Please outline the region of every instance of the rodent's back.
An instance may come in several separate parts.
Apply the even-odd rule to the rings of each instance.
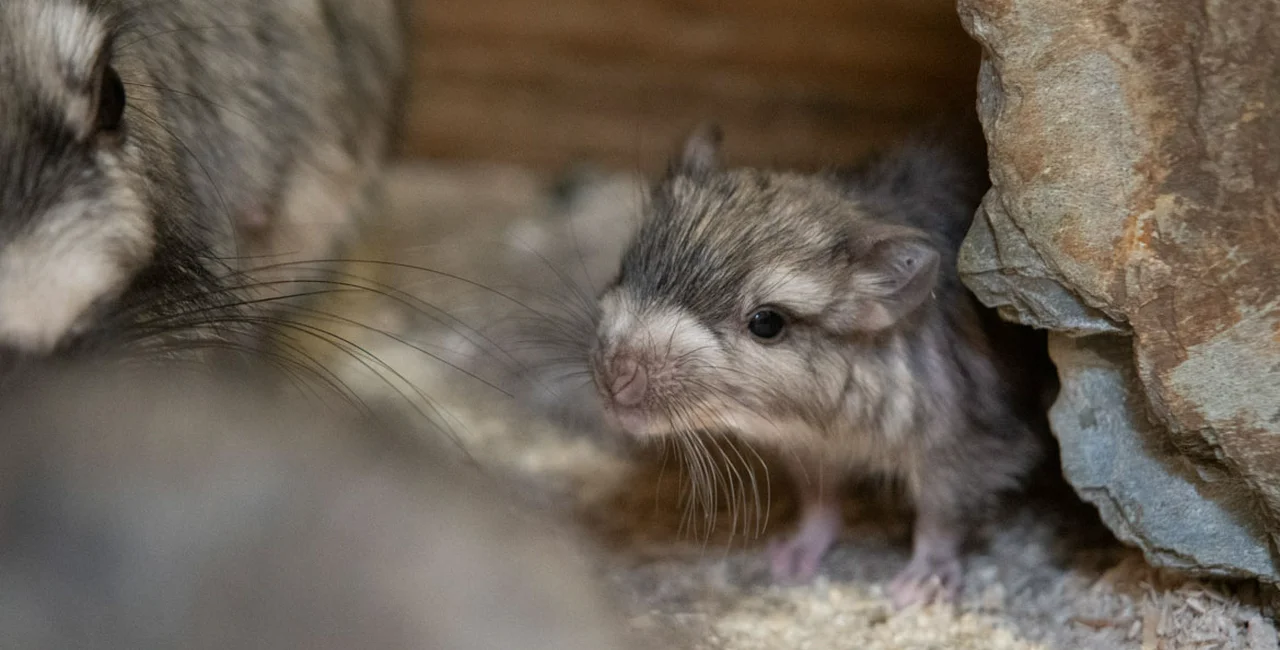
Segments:
[[[306,2],[234,0],[212,3],[199,0],[179,0],[168,2],[124,3],[132,29],[120,51],[122,58],[136,57],[153,88],[137,87],[139,95],[152,90],[157,108],[182,144],[178,159],[197,192],[201,218],[238,218],[257,211],[273,212],[287,208],[290,175],[353,170],[381,158],[389,143],[386,125],[392,120],[403,81],[403,39],[396,6],[388,0],[354,3],[341,0]]]
[[[944,254],[954,255],[967,233],[975,212],[990,185],[985,141],[974,117],[939,121],[914,133],[901,144],[870,156],[860,164],[836,172],[831,177],[850,197],[880,213],[880,218],[893,220],[938,235]]]

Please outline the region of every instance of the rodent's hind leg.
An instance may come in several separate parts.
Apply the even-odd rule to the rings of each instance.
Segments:
[[[953,602],[958,596],[963,578],[961,554],[968,528],[957,517],[941,508],[924,503],[918,506],[914,527],[912,556],[906,567],[899,572],[888,585],[888,594],[895,608],[899,610],[918,605],[926,605],[933,602]]]
[[[797,529],[783,540],[772,540],[769,546],[771,573],[775,581],[789,583],[807,582],[816,575],[820,562],[837,538],[843,526],[839,500],[839,477],[829,476],[819,468],[806,466],[798,461],[790,464],[791,475],[800,493],[801,511]]]

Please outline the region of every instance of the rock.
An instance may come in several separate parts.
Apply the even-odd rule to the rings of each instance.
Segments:
[[[1063,378],[1063,391],[1050,413],[1051,423],[1061,442],[1063,471],[1082,497],[1095,505],[1110,528],[1123,540],[1141,548],[1153,564],[1189,570],[1205,569],[1218,574],[1263,576],[1276,574],[1277,566],[1268,549],[1266,528],[1212,499],[1201,498],[1200,491],[1206,488],[1191,463],[1180,457],[1162,428],[1151,422],[1133,369],[1131,340],[1121,336],[1097,336],[1077,338],[1053,334],[1049,351]]]
[[[1280,584],[1280,238],[1280,74],[1280,1],[1115,0],[1081,5],[1053,0],[959,0],[964,27],[983,45],[979,109],[990,147],[993,185],[961,255],[961,272],[980,298],[1014,320],[1050,329],[1065,391],[1053,415],[1069,478],[1081,494],[1098,505],[1114,531],[1143,549],[1152,562],[1212,575],[1253,576]]]

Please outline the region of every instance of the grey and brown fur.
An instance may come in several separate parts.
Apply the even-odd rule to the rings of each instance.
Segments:
[[[377,427],[338,408],[317,411],[312,401],[264,396],[255,374],[161,372],[96,364],[42,371],[0,395],[0,609],[0,644],[7,648],[275,650],[503,650],[620,650],[622,630],[575,534],[533,513],[497,481],[440,461],[441,453],[406,443],[396,426]]]
[[[291,278],[287,264],[334,257],[350,233],[386,150],[404,74],[400,9],[390,0],[7,0],[0,4],[0,200],[0,346],[17,353],[38,356],[107,339],[147,339],[157,331],[199,327],[217,320],[213,308],[305,291],[281,282]],[[97,128],[112,69],[123,83],[126,104],[118,129]],[[248,323],[223,314],[223,325],[233,330]]]
[[[644,222],[623,260],[615,284],[604,292],[591,365],[599,391],[613,417],[634,436],[684,436],[696,430],[732,431],[749,444],[771,449],[788,461],[806,503],[799,534],[774,549],[774,572],[780,578],[808,578],[839,529],[833,494],[847,476],[876,476],[904,489],[917,508],[914,558],[890,588],[899,606],[954,594],[960,583],[960,550],[976,523],[994,507],[1002,494],[1017,489],[1046,455],[1042,381],[1051,377],[1042,339],[1036,333],[1004,323],[977,302],[958,280],[956,254],[987,184],[984,149],[976,124],[967,121],[957,133],[936,129],[849,171],[815,174],[722,168],[718,159],[719,131],[706,127],[690,139],[681,158],[655,190]],[[748,318],[764,306],[784,314],[786,327],[777,339],[760,340],[747,331]]]

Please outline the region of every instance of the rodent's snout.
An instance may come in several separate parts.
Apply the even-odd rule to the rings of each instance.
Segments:
[[[631,407],[639,406],[643,401],[648,384],[647,371],[637,360],[629,356],[615,358],[610,365],[610,373],[609,389],[613,400],[618,406]]]
[[[606,412],[624,429],[634,435],[643,435],[648,429],[649,420],[646,402],[653,385],[651,371],[644,359],[631,352],[623,350],[610,350],[598,354],[592,364],[592,373]]]
[[[725,365],[719,357],[716,337],[691,314],[682,308],[665,304],[645,304],[626,293],[618,292],[602,298],[603,318],[590,354],[590,368],[597,393],[606,414],[632,436],[649,437],[660,436],[685,427],[696,413],[704,412],[718,380],[708,370]]]

